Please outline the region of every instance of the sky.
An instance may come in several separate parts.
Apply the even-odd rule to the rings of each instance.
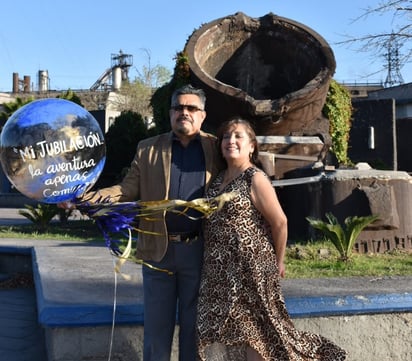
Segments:
[[[145,66],[163,66],[173,71],[175,54],[183,49],[191,33],[204,24],[240,11],[251,17],[261,17],[271,12],[275,14],[301,23],[318,33],[328,42],[334,53],[337,65],[334,77],[337,81],[347,83],[384,82],[388,73],[383,68],[387,61],[373,54],[359,51],[359,46],[337,45],[348,36],[356,37],[370,33],[391,32],[391,15],[370,17],[355,21],[369,7],[378,5],[382,0],[208,0],[204,1],[162,0],[124,0],[120,1],[96,0],[36,0],[24,2],[17,6],[11,0],[1,4],[0,47],[0,92],[11,92],[13,73],[18,73],[20,79],[29,75],[34,88],[38,87],[37,79],[39,70],[48,70],[51,90],[89,89],[111,64],[111,55],[122,52],[133,56],[133,64],[128,73],[132,81]],[[412,66],[402,67],[401,74],[405,82],[412,82]]]

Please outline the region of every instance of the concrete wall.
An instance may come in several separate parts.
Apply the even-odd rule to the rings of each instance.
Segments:
[[[412,333],[412,313],[393,313],[389,314],[375,314],[332,317],[303,318],[294,320],[296,327],[324,335],[349,352],[348,361],[370,361],[374,360],[385,361],[404,361],[412,359],[412,349],[411,345]]]
[[[412,334],[412,313],[393,313],[389,314],[359,315],[332,317],[299,318],[293,320],[297,328],[321,334],[330,339],[349,352],[348,361],[403,361],[410,360],[412,356],[411,340]],[[112,336],[112,328],[108,326],[100,327],[68,328],[46,328],[46,336],[49,361],[107,361],[110,353],[110,348],[112,344],[111,361],[143,361],[143,326],[121,325],[116,325]],[[177,337],[174,339],[172,361],[178,361],[177,342]],[[175,336],[179,330],[177,326]]]
[[[62,241],[0,239],[0,254],[31,255],[33,274],[36,288],[38,319],[45,332],[48,361],[141,361],[142,355],[144,320],[141,266],[127,261],[122,269],[124,274],[131,276],[131,281],[115,276],[113,269],[113,259],[104,246]],[[412,286],[411,277],[365,277],[306,279],[286,279],[281,282],[287,308],[297,328],[321,334],[348,351],[348,361],[404,361],[412,359]],[[178,326],[176,328],[172,361],[178,361],[177,342]],[[19,257],[15,256],[10,262],[17,262]],[[22,267],[28,268],[26,260]]]

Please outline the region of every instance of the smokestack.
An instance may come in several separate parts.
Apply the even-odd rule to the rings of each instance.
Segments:
[[[38,75],[38,88],[39,92],[47,92],[49,89],[49,78],[48,71],[46,70],[39,70]]]
[[[12,91],[14,93],[18,93],[19,91],[19,77],[18,73],[13,73],[13,82],[12,86],[13,84]]]
[[[24,76],[23,81],[23,92],[25,93],[29,93],[31,90],[30,82],[31,80],[30,76],[26,76],[28,75]]]
[[[117,66],[112,69],[112,87],[115,91],[120,89],[122,84],[122,69],[118,66]]]

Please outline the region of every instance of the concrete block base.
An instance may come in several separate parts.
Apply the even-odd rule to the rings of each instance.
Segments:
[[[394,313],[390,314],[360,315],[329,317],[301,318],[294,319],[295,326],[299,329],[317,333],[330,339],[349,352],[347,361],[358,361],[381,360],[402,361],[411,359],[412,351],[410,347],[410,341],[412,325],[412,313]],[[68,328],[62,327],[46,328],[46,335],[48,355],[48,361],[107,361],[110,356],[110,361],[143,361],[143,326],[129,325],[116,326],[112,335],[112,328],[107,326],[95,327]],[[178,344],[177,339],[178,327],[176,327],[171,361],[178,361]]]
[[[132,277],[129,281],[113,272],[113,260],[105,247],[71,242],[36,241],[34,246],[25,247],[30,241],[2,239],[0,243],[0,253],[31,254],[33,272],[36,288],[38,319],[45,332],[48,361],[142,361],[144,318],[141,266],[127,262],[122,271]],[[347,361],[403,361],[412,359],[412,350],[410,346],[412,323],[412,283],[410,277],[360,277],[325,279],[294,279],[281,281],[287,308],[297,328],[320,334],[335,342],[350,353]],[[176,327],[171,361],[178,361],[178,327]],[[22,267],[28,267],[25,261]]]

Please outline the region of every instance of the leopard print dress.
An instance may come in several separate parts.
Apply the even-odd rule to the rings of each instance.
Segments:
[[[345,360],[346,352],[324,337],[312,333],[296,330],[286,309],[280,286],[280,279],[273,245],[270,241],[270,231],[261,215],[251,202],[250,189],[253,175],[260,170],[253,168],[249,168],[220,191],[224,174],[219,175],[209,189],[208,196],[214,197],[223,192],[237,191],[238,195],[231,201],[226,203],[220,211],[215,212],[205,221],[205,249],[203,275],[200,290],[198,313],[198,334],[199,356],[201,360],[214,361],[237,361],[246,360],[247,345],[257,351],[265,361],[306,361],[310,360],[335,361]]]

